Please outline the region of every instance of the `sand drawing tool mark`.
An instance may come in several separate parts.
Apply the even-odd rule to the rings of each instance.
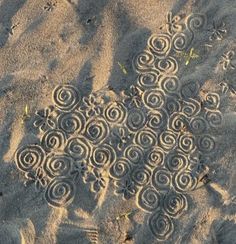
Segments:
[[[194,48],[191,48],[189,52],[182,52],[178,54],[178,56],[183,57],[185,60],[185,64],[186,66],[190,63],[191,59],[195,59],[199,58],[199,56],[195,51],[194,53]]]
[[[118,64],[120,68],[125,75],[129,74],[128,73],[124,65],[119,62],[118,63]]]
[[[30,118],[29,111],[29,107],[27,104],[24,108],[24,112],[21,118],[21,123],[23,124],[24,123],[26,119]]]

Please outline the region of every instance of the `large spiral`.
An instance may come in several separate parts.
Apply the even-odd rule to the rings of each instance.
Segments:
[[[152,148],[147,152],[147,154],[145,159],[145,163],[152,168],[155,168],[159,166],[163,165],[165,158],[165,153],[162,148],[161,148],[157,146]]]
[[[207,109],[214,110],[219,108],[220,104],[220,98],[219,94],[215,93],[207,93],[205,98],[205,102],[204,104]]]
[[[182,109],[183,114],[186,115],[186,116],[192,118],[190,117],[196,116],[200,113],[201,109],[201,105],[199,101],[190,98],[190,99],[187,100],[183,102]]]
[[[78,91],[74,86],[69,85],[65,85],[61,86],[61,85],[55,88],[52,95],[55,106],[59,109],[65,111],[70,111],[74,108],[75,108],[78,103],[80,102],[81,98],[81,97]]]
[[[158,190],[169,190],[171,188],[172,180],[170,171],[164,168],[161,168],[157,167],[159,168],[155,168],[152,175],[152,185]]]
[[[154,53],[155,56],[160,59],[165,58],[169,53],[171,49],[171,39],[169,35],[165,34],[153,34],[148,40],[148,46],[151,52]]]
[[[43,136],[41,142],[42,140],[42,145],[46,151],[56,150],[58,149],[62,149],[64,146],[66,141],[66,137],[65,133],[61,130],[57,129],[51,129],[53,130],[48,130]]]
[[[156,60],[155,65],[156,69],[158,70],[165,75],[171,76],[175,75],[178,71],[178,64],[175,58],[170,56],[164,59]]]
[[[15,162],[18,169],[24,172],[30,171],[36,169],[42,165],[45,159],[45,153],[43,149],[38,145],[29,145],[27,146],[21,147],[18,149],[17,150],[15,154]]]
[[[75,187],[72,180],[68,178],[62,177],[57,177],[52,180],[47,187],[46,191],[45,192],[45,198],[48,203],[53,207],[65,207],[69,205],[73,201],[75,194]]]
[[[148,108],[153,109],[158,109],[162,107],[165,101],[164,93],[161,90],[157,89],[152,89],[150,90],[146,90],[143,94],[142,96],[143,102]]]
[[[85,137],[94,144],[98,144],[104,141],[105,140],[109,133],[109,127],[107,123],[104,119],[97,117],[99,118],[94,117],[96,118],[91,118],[87,123],[85,129]]]
[[[173,179],[173,185],[176,191],[182,192],[186,192],[194,190],[197,185],[198,181],[198,179],[192,175],[191,171],[187,170],[183,170],[175,173]]]
[[[202,117],[199,116],[191,118],[189,125],[190,125],[190,131],[194,134],[201,134],[205,132],[207,128],[207,121]]]
[[[102,168],[107,166],[113,164],[116,159],[116,153],[114,149],[110,146],[107,144],[102,144],[94,149],[92,154],[91,161],[90,159],[92,166],[101,168],[100,167]]]
[[[180,84],[179,80],[177,76],[163,76],[162,80],[161,78],[160,81],[160,86],[163,91],[168,94],[174,94],[178,92]]]
[[[117,160],[111,165],[110,170],[110,176],[113,178],[117,179],[121,179],[125,176],[130,173],[131,169],[131,166],[128,160],[124,158],[121,158]]]
[[[137,196],[137,203],[139,207],[145,211],[150,212],[152,212],[160,208],[162,200],[162,196],[161,195],[155,188],[150,185],[147,185],[140,190]]]
[[[166,158],[165,163],[166,163],[166,167],[172,172],[180,171],[181,170],[187,168],[187,167],[189,163],[187,158],[183,153],[176,151],[169,153]]]
[[[154,60],[154,55],[149,50],[145,50],[140,53],[134,58],[133,63],[134,69],[140,73],[144,72],[148,72],[151,69],[155,59]]]
[[[186,117],[183,113],[179,113],[177,112],[175,113],[174,113],[170,116],[168,125],[170,130],[172,130],[177,133],[181,131],[188,125],[188,121]]]
[[[166,130],[162,132],[159,137],[159,141],[160,145],[163,149],[168,151],[174,148],[175,148],[177,141],[177,137],[175,133],[174,133],[170,130]]]
[[[170,237],[174,230],[174,225],[171,218],[161,212],[162,211],[156,211],[158,212],[154,212],[150,217],[148,221],[148,225],[150,229],[152,234],[160,241],[164,241],[168,239]]]
[[[65,151],[72,157],[77,160],[85,160],[89,158],[91,152],[91,148],[89,144],[85,138],[81,136],[77,136],[79,137],[74,137],[69,139],[67,143]]]
[[[139,86],[145,89],[151,88],[155,88],[158,87],[158,84],[161,77],[160,72],[157,70],[151,70],[145,73],[140,74],[138,77],[138,82]]]
[[[147,185],[150,179],[151,173],[151,171],[147,168],[142,166],[138,166],[136,167],[135,167],[131,174],[131,177],[134,182],[139,186],[143,186]]]
[[[215,149],[216,145],[215,141],[213,137],[207,134],[200,136],[197,141],[197,145],[199,150],[204,153],[212,153]]]
[[[142,148],[147,149],[152,147],[155,146],[156,142],[157,142],[157,138],[155,132],[153,130],[146,128],[142,130],[141,130],[136,134],[134,139],[135,143],[136,143],[142,147]]]
[[[121,102],[110,102],[106,107],[104,111],[104,116],[107,121],[111,123],[121,124],[121,123],[125,121],[127,114],[127,110]]]
[[[196,148],[195,138],[192,134],[188,133],[183,133],[185,134],[180,135],[178,142],[179,149],[183,151],[184,153],[188,154],[193,152]]]
[[[221,126],[223,120],[222,115],[220,111],[210,111],[210,110],[206,112],[205,116],[207,121],[210,126],[214,128],[219,128],[217,127]]]
[[[130,110],[129,111],[127,119],[127,126],[130,131],[134,132],[139,130],[143,128],[146,123],[147,117],[146,119],[146,115],[143,110],[134,108]]]
[[[159,109],[161,110],[157,110],[149,111],[147,117],[148,117],[147,121],[148,120],[147,126],[154,130],[155,131],[159,130],[164,127],[166,126],[167,120],[167,114],[164,109]]]
[[[136,164],[143,163],[144,158],[143,151],[141,147],[135,144],[132,144],[127,147],[126,148],[124,152],[124,157],[128,159],[131,163]]]
[[[60,176],[68,176],[72,168],[73,160],[70,156],[63,154],[65,155],[49,155],[46,160],[43,166],[44,171],[46,172],[48,176],[52,178]]]
[[[164,197],[163,204],[164,211],[170,216],[174,218],[178,218],[179,217],[188,209],[188,205],[187,198],[182,193],[178,193],[173,191],[169,191]]]
[[[85,118],[82,113],[78,112],[71,112],[69,113],[61,113],[58,118],[58,122],[59,128],[66,132],[66,133],[70,134],[70,133],[72,134],[76,132],[79,133],[81,132],[85,123]]]

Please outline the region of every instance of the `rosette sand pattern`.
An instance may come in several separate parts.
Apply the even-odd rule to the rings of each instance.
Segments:
[[[126,201],[134,196],[138,207],[148,214],[148,227],[155,238],[162,241],[168,239],[173,232],[175,219],[181,216],[188,208],[188,192],[193,191],[203,180],[208,170],[203,158],[209,158],[216,151],[217,141],[211,132],[215,130],[222,122],[222,116],[219,110],[220,98],[217,93],[209,92],[200,97],[200,83],[192,81],[182,84],[178,76],[179,62],[175,57],[178,52],[189,50],[197,30],[203,27],[205,19],[202,15],[196,14],[188,16],[184,21],[174,16],[174,21],[169,20],[172,15],[168,15],[167,33],[153,35],[148,39],[147,48],[133,59],[134,68],[138,75],[136,85],[131,86],[129,91],[124,91],[117,101],[112,99],[105,101],[95,93],[86,98],[81,96],[80,92],[72,85],[57,86],[53,92],[53,107],[46,108],[44,112],[38,112],[35,124],[40,130],[40,140],[39,144],[25,145],[17,150],[15,159],[17,167],[26,174],[34,174],[44,191],[46,201],[53,207],[67,206],[72,202],[76,192],[78,178],[91,185],[91,191],[95,192],[102,191],[105,187],[109,180],[115,184],[115,194],[120,194]]]

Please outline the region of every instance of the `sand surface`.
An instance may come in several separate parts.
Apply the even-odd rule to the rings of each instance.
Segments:
[[[236,60],[236,0],[230,0],[85,0],[0,0],[0,198],[0,244],[72,244],[76,243],[127,244],[177,243],[232,244],[236,243]]]

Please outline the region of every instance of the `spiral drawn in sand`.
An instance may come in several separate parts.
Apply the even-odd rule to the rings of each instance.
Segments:
[[[213,137],[207,134],[200,136],[197,140],[197,145],[199,150],[204,153],[212,153],[214,151],[216,146],[215,141]]]
[[[220,104],[220,96],[216,93],[207,93],[205,98],[205,102],[204,105],[207,109],[214,110],[219,108]]]
[[[155,132],[153,130],[146,128],[144,129],[139,131],[135,136],[134,141],[143,148],[146,149],[153,147],[156,143],[157,142],[157,138]]]
[[[170,130],[166,130],[164,131],[160,134],[159,141],[162,148],[168,151],[172,149],[176,146],[177,141],[177,137],[175,133],[174,133]]]
[[[174,229],[174,225],[171,218],[164,214],[160,211],[157,211],[152,214],[149,219],[148,222],[149,227],[152,233],[158,240],[163,241],[169,238],[172,233],[173,233]]]
[[[155,168],[159,166],[163,165],[165,158],[165,153],[162,148],[161,148],[157,146],[152,148],[147,152],[145,160],[145,164],[146,164],[152,168]]]
[[[207,121],[210,126],[214,128],[218,128],[222,123],[223,117],[222,119],[222,115],[220,111],[210,111],[210,110],[206,112],[205,116]]]
[[[62,86],[57,86],[54,90],[52,95],[55,106],[59,109],[63,111],[70,111],[74,108],[75,108],[78,103],[80,102],[81,98],[81,97],[78,91],[74,86],[68,85],[64,85]]]
[[[168,94],[176,93],[178,92],[180,83],[178,77],[174,76],[164,76],[160,81],[160,86],[163,91]]]
[[[179,171],[183,169],[187,168],[188,164],[189,164],[188,162],[187,155],[186,157],[183,153],[176,151],[175,151],[168,154],[165,161],[166,165],[166,167],[170,170],[168,171],[174,172]]]
[[[140,73],[145,72],[149,72],[152,67],[154,63],[154,55],[148,50],[144,50],[135,57],[133,63],[134,69]]]
[[[94,144],[97,144],[102,142],[105,140],[109,133],[109,126],[105,120],[103,118],[95,117],[96,118],[91,118],[87,123],[85,129],[85,137],[89,140]]]
[[[69,139],[67,143],[65,151],[72,157],[77,160],[85,160],[89,158],[91,150],[91,148],[89,144],[85,138],[81,136],[77,136],[79,137],[74,137]]]
[[[148,47],[153,54],[158,58],[161,59],[166,57],[169,53],[171,49],[171,39],[169,35],[165,34],[153,34],[148,40]]]
[[[47,187],[45,194],[45,198],[46,200],[51,206],[56,207],[61,207],[61,206],[65,207],[69,205],[73,201],[75,193],[75,187],[73,182],[71,179],[63,177],[57,177],[52,180]]]
[[[139,86],[145,89],[152,88],[156,88],[158,85],[159,81],[161,77],[160,72],[156,70],[151,70],[147,72],[139,75],[138,78],[138,82]]]
[[[83,127],[85,123],[85,118],[83,114],[79,112],[72,112],[68,113],[64,113],[60,114],[58,118],[58,122],[59,128],[63,130],[65,132],[69,134],[72,133],[70,134],[76,133],[74,132],[80,133],[83,128]]]
[[[49,155],[43,166],[44,171],[46,172],[48,176],[52,178],[60,176],[65,176],[69,174],[72,168],[73,163],[73,159],[71,157],[64,154],[65,155]]]
[[[186,50],[190,43],[190,39],[188,35],[186,33],[182,32],[181,33],[177,33],[172,37],[172,41],[173,49],[178,52],[180,52],[184,50]]]
[[[188,154],[193,152],[196,148],[195,143],[196,145],[195,141],[195,137],[191,134],[189,133],[185,133],[181,135],[180,136],[178,142],[179,149],[183,151],[184,153]]]
[[[205,119],[199,116],[195,117],[193,117],[190,121],[189,126],[190,124],[190,131],[194,134],[201,134],[205,132],[207,128],[207,123]]]
[[[116,179],[120,179],[127,175],[131,170],[131,166],[128,160],[124,158],[119,158],[121,159],[116,160],[110,168],[110,176]]]
[[[175,58],[170,56],[164,59],[156,60],[155,65],[156,69],[158,70],[165,75],[173,76],[174,75],[178,72],[178,64]]]
[[[187,83],[183,85],[182,84],[181,91],[181,95],[184,100],[188,100],[188,99],[197,97],[199,94],[200,86],[198,82],[191,81]]]
[[[148,108],[153,109],[157,109],[162,107],[164,103],[165,99],[164,94],[161,90],[155,89],[151,89],[153,90],[146,90],[143,94],[142,98],[144,103]]]
[[[168,125],[170,130],[172,130],[177,133],[181,131],[188,125],[188,121],[186,117],[183,113],[174,113],[170,116]]]
[[[128,127],[130,131],[134,132],[139,130],[144,127],[144,126],[146,123],[146,115],[143,110],[134,108],[130,110],[129,111],[127,119],[127,127]]]
[[[148,185],[144,187],[143,187],[137,196],[137,203],[139,207],[145,211],[149,212],[153,212],[155,210],[159,209],[162,201],[162,197],[160,193],[153,187],[149,185]]]
[[[51,129],[53,130],[48,130],[43,136],[41,140],[43,148],[47,151],[62,149],[63,148],[66,141],[66,137],[65,133],[61,130],[55,129]]]
[[[181,106],[179,101],[179,97],[177,96],[173,96],[172,94],[172,96],[167,98],[166,101],[165,105],[164,107],[166,111],[169,116],[175,112],[181,111],[180,110]]]
[[[190,117],[196,116],[200,113],[201,109],[201,105],[199,101],[190,98],[190,99],[186,100],[188,101],[183,101],[182,110],[183,114],[186,115],[186,116],[192,118]]]
[[[148,168],[142,166],[138,166],[136,167],[135,167],[131,174],[131,177],[134,182],[139,186],[143,186],[148,184],[149,180],[150,180],[151,172]]]
[[[186,20],[185,23],[186,21],[186,27],[189,31],[193,33],[194,31],[198,30],[203,27],[206,21],[206,19],[204,15],[200,14],[192,13],[194,14],[189,15]]]
[[[147,125],[149,127],[155,131],[156,131],[166,126],[167,120],[167,113],[162,109],[158,110],[153,110],[148,112],[147,119],[148,122]]]
[[[192,175],[191,171],[187,170],[183,170],[175,173],[173,179],[173,185],[176,191],[183,192],[191,191],[194,190],[197,185],[198,181],[197,178]]]
[[[127,111],[123,104],[120,102],[110,102],[106,107],[104,111],[104,116],[107,121],[111,123],[115,123],[120,124],[125,121],[127,115]]]
[[[152,185],[158,190],[169,190],[171,187],[172,182],[171,175],[170,171],[164,168],[155,168],[152,175]]]
[[[144,157],[143,152],[141,147],[135,144],[133,144],[129,145],[125,150],[124,153],[124,157],[128,159],[131,163],[136,164],[143,163]]]
[[[182,193],[178,193],[173,191],[170,191],[164,196],[163,205],[165,213],[174,218],[177,218],[181,216],[188,208],[188,204],[187,199]]]
[[[30,145],[22,147],[21,147],[16,151],[15,156],[15,162],[18,169],[24,172],[30,171],[39,167],[42,165],[45,159],[45,153],[43,149],[38,145]]]
[[[93,151],[92,155],[91,160],[90,160],[93,166],[98,167],[105,167],[108,165],[109,165],[113,164],[116,159],[116,153],[114,149],[110,146],[106,144],[103,144],[98,147],[96,147]]]

